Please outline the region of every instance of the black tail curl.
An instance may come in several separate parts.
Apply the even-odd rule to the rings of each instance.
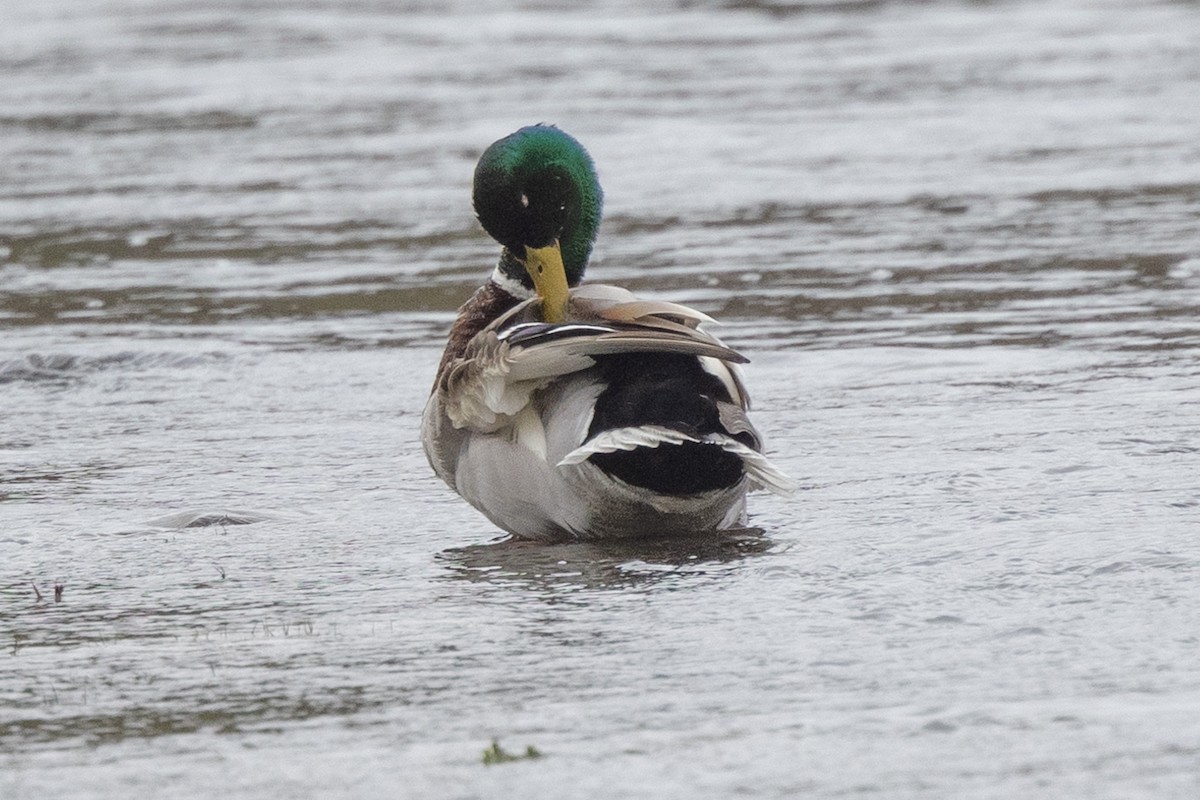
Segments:
[[[654,353],[642,353],[598,358],[597,367],[607,388],[598,396],[588,438],[610,429],[648,425],[663,426],[699,438],[711,433],[731,434],[721,426],[716,402],[731,402],[727,389],[718,378],[704,370],[695,356]],[[745,468],[740,458],[716,445],[687,442],[590,455],[590,460],[603,471],[627,483],[662,494],[682,496],[731,487],[743,478]],[[731,436],[752,448],[755,444],[752,435],[744,433]]]

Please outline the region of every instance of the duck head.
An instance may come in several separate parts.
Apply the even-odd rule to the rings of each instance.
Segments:
[[[481,156],[474,173],[473,202],[479,221],[487,233],[504,247],[498,267],[503,275],[541,297],[544,317],[548,322],[562,322],[566,315],[568,289],[581,281],[601,219],[602,193],[590,155],[573,137],[551,125],[526,126],[490,145]]]

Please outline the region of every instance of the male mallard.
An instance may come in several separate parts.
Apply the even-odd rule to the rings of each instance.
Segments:
[[[527,126],[492,144],[483,154],[474,173],[473,203],[482,227],[504,247],[491,277],[458,312],[422,421],[423,448],[436,474],[499,527],[523,539],[606,538],[709,531],[745,524],[745,492],[753,487],[788,493],[790,481],[762,455],[762,440],[747,418],[748,398],[735,364],[747,360],[696,326],[713,320],[698,311],[672,303],[642,300],[620,287],[580,284],[600,221],[602,194],[590,156],[576,140],[554,126]]]

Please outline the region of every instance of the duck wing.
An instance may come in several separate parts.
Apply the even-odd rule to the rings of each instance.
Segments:
[[[713,362],[743,363],[749,360],[696,326],[709,320],[708,316],[680,304],[641,300],[619,287],[591,285],[573,290],[569,319],[563,323],[551,324],[540,320],[540,299],[529,300],[508,311],[471,339],[460,357],[447,364],[436,391],[443,409],[454,427],[490,433],[506,425],[529,405],[532,395],[553,380],[592,367],[600,357],[632,353],[668,353],[698,357]],[[739,395],[743,395],[739,379],[735,378]]]

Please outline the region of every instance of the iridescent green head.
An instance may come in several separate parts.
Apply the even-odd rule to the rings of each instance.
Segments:
[[[489,146],[479,160],[474,176],[473,203],[480,222],[486,231],[505,248],[499,268],[507,276],[547,298],[538,282],[537,264],[552,249],[560,253],[567,286],[576,286],[582,278],[601,219],[602,193],[590,155],[573,137],[550,125],[536,125],[523,128]]]

